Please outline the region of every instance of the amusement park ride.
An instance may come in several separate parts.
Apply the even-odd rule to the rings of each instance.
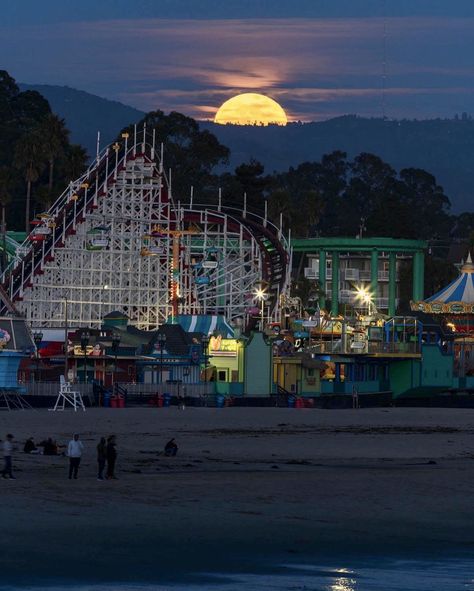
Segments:
[[[255,289],[265,281],[269,318],[278,319],[280,296],[288,292],[291,254],[288,239],[267,218],[243,209],[192,203],[184,204],[173,200],[170,178],[163,170],[163,148],[156,150],[155,134],[147,133],[145,128],[131,139],[129,134],[122,134],[122,140],[100,152],[87,171],[69,186],[48,211],[32,222],[33,228],[16,257],[2,275],[0,286],[5,296],[1,305],[0,314],[11,312],[11,304],[35,327],[60,327],[64,325],[66,309],[70,326],[98,328],[107,313],[117,310],[127,315],[131,324],[143,329],[154,329],[178,314],[222,314],[229,321],[239,321],[248,328],[258,322],[248,312],[255,307]]]

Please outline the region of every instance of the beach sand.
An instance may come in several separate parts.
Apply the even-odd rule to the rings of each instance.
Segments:
[[[0,434],[13,433],[21,446],[14,458],[17,480],[0,480],[0,521],[4,535],[0,536],[0,565],[5,581],[47,577],[150,580],[154,577],[204,569],[224,563],[243,568],[250,557],[283,556],[305,556],[313,553],[410,552],[411,547],[428,552],[470,551],[474,542],[472,527],[474,512],[474,409],[381,409],[335,410],[254,408],[170,408],[164,409],[90,409],[85,413],[53,413],[45,410],[5,412],[0,415]],[[37,442],[51,435],[65,445],[74,432],[79,432],[86,448],[78,481],[67,480],[67,457],[27,456],[21,452],[23,441],[31,435]],[[113,433],[118,437],[118,481],[96,481],[96,446],[99,436]],[[170,437],[176,437],[180,452],[176,458],[166,458],[158,453]]]

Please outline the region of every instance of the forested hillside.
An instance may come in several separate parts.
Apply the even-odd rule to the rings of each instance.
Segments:
[[[78,177],[84,171],[87,161],[86,152],[81,146],[70,142],[69,135],[64,119],[53,113],[47,100],[39,92],[32,90],[21,91],[13,78],[6,72],[0,70],[0,206],[2,213],[2,228],[6,224],[9,229],[30,230],[30,219],[37,213],[46,209],[65,188],[70,179]]]

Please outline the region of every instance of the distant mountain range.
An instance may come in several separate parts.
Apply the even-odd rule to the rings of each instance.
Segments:
[[[101,145],[104,147],[115,139],[121,129],[127,125],[138,121],[144,116],[143,112],[115,101],[111,101],[86,92],[67,87],[48,85],[31,85],[19,83],[20,90],[35,90],[41,93],[49,102],[53,112],[65,119],[67,126],[71,133],[71,138],[74,143],[78,143],[85,147],[91,157],[95,155],[96,151],[97,131],[101,132]]]
[[[397,169],[408,167],[422,168],[434,174],[451,199],[453,212],[474,211],[473,169],[474,163],[474,120],[465,114],[459,118],[444,120],[403,120],[397,121],[363,118],[350,115],[315,123],[294,123],[284,127],[246,127],[217,125],[211,122],[201,122],[201,126],[215,134],[222,143],[231,149],[230,169],[251,158],[255,158],[263,163],[267,172],[282,171],[306,161],[317,161],[323,154],[336,150],[343,150],[351,157],[361,152],[371,152],[378,155]],[[53,111],[65,119],[74,141],[86,147],[90,155],[95,154],[97,130],[101,131],[101,145],[111,142],[122,128],[141,119],[144,113],[131,107],[84,92],[67,87],[20,84],[21,90],[32,89],[39,91],[50,103]]]

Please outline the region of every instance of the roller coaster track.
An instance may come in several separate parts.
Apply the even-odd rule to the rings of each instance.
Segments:
[[[44,274],[47,263],[54,260],[56,251],[65,247],[66,237],[75,235],[78,227],[85,221],[86,215],[94,212],[100,199],[107,196],[107,192],[116,182],[117,174],[126,171],[126,165],[135,158],[140,159],[144,166],[154,167],[154,160],[144,153],[136,152],[136,146],[127,151],[127,146],[121,145],[114,154],[106,148],[84,174],[67,188],[50,209],[48,222],[52,231],[42,240],[37,242],[27,239],[19,249],[19,254],[11,263],[2,276],[0,286],[0,315],[15,312],[15,304],[22,301],[26,291],[32,288],[35,276]],[[279,295],[283,293],[288,286],[289,270],[289,243],[281,236],[281,231],[268,220],[249,211],[225,206],[196,205],[189,209],[184,206],[182,220],[185,224],[195,222],[204,210],[208,219],[214,219],[217,224],[227,224],[234,232],[241,228],[258,244],[262,258],[261,281],[267,295],[267,306],[273,311],[279,304]],[[258,319],[250,318],[247,329],[254,328]]]

